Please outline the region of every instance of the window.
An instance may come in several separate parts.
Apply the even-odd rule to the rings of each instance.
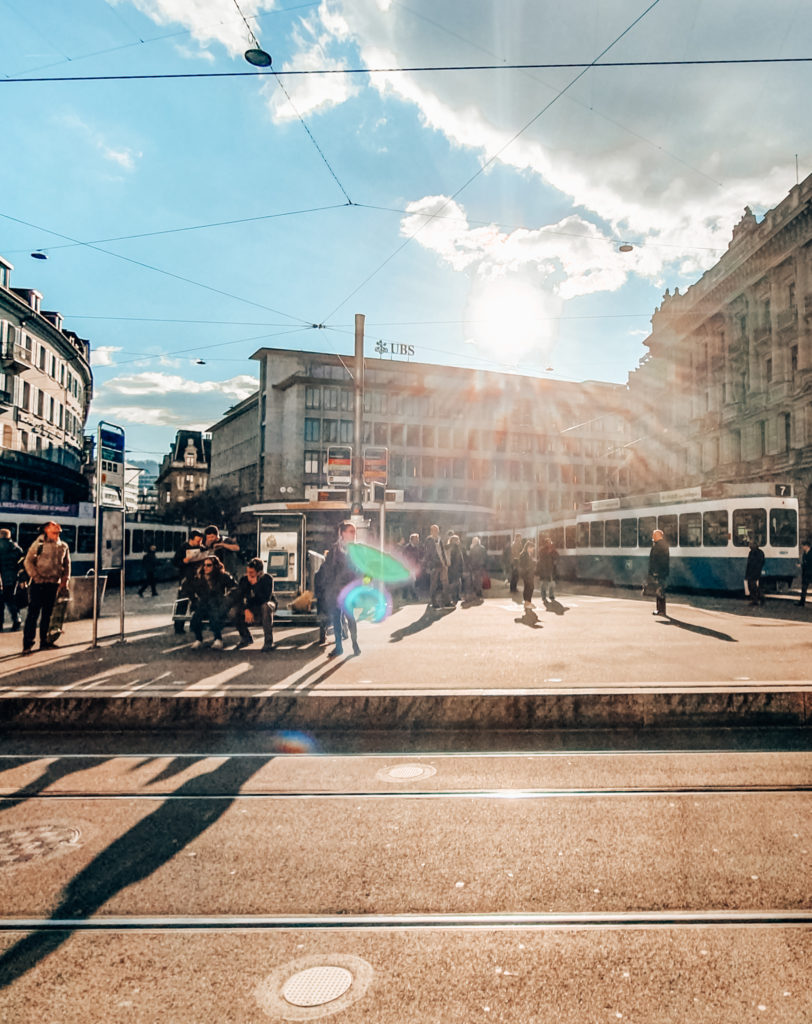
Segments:
[[[422,446],[426,448],[433,448],[435,445],[435,431],[433,427],[422,427]]]
[[[420,427],[415,425],[409,425],[407,428],[407,447],[412,448],[416,448],[420,446]]]
[[[678,540],[677,517],[674,513],[658,516],[658,528],[662,531],[669,546],[675,546]]]
[[[319,409],[321,406],[321,389],[318,387],[307,386],[305,390],[305,408],[310,409]]]
[[[320,442],[321,424],[319,419],[306,417],[304,423],[304,438],[306,442]]]
[[[781,418],[783,423],[783,431],[784,451],[788,453],[791,449],[791,414],[789,412],[781,414]]]
[[[430,479],[434,477],[435,473],[435,465],[433,457],[425,456],[422,459],[422,476],[425,478]]]
[[[579,548],[585,548],[589,546],[590,530],[590,524],[586,522],[577,523],[576,530],[576,546]]]
[[[143,529],[134,529],[132,532],[132,549],[133,553],[142,553],[144,550],[144,546]]]
[[[326,419],[322,421],[323,435],[323,441],[328,443],[337,442],[339,431],[338,429],[339,421],[334,419]]]
[[[565,545],[567,549],[574,549],[576,546],[576,529],[575,525],[567,525],[565,528]]]
[[[649,547],[651,543],[651,536],[653,532],[657,527],[657,520],[655,516],[645,516],[638,519],[638,546],[643,547]]]
[[[95,534],[95,527],[89,526],[79,526],[78,531],[78,537],[76,551],[80,554],[92,554],[94,550]]]
[[[352,444],[354,435],[354,426],[352,421],[348,420],[341,420],[339,430],[341,443],[348,444]]]
[[[375,423],[373,432],[374,436],[374,444],[381,446],[388,446],[388,423]]]
[[[733,511],[733,523],[732,538],[734,546],[747,547],[753,538],[761,545],[766,541],[766,511],[762,508],[757,509],[737,509]]]
[[[340,392],[339,406],[341,411],[349,411],[353,409],[353,392],[343,389]]]
[[[700,512],[683,513],[679,517],[679,547],[699,547],[702,543],[702,518]]]
[[[314,475],[319,473],[319,451],[309,450],[305,450],[304,455],[304,473]]]
[[[603,521],[595,521],[589,524],[589,546],[599,548],[604,546],[604,525]]]
[[[616,548],[620,546],[620,521],[616,519],[606,521],[605,526],[605,546]]]
[[[767,358],[765,361],[765,380],[768,384],[772,381],[772,358]]]
[[[187,449],[184,456],[184,462],[185,466],[190,467],[194,467],[197,461],[197,457],[196,450],[192,449]]]
[[[758,430],[758,438],[759,450],[758,454],[762,456],[766,455],[767,446],[766,443],[766,421],[761,421],[757,424]]]
[[[339,394],[338,389],[331,387],[324,388],[323,407],[326,410],[337,410],[339,407]]]
[[[24,411],[30,411],[31,395],[31,388],[29,382],[25,381],[23,384],[21,406]]]
[[[798,535],[797,514],[794,509],[785,509],[777,508],[770,511],[770,543],[777,547],[796,547],[798,543]]]

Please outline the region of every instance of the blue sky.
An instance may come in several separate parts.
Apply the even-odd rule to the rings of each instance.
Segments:
[[[178,427],[207,427],[257,386],[250,354],[264,344],[352,353],[354,313],[365,313],[368,355],[379,339],[413,345],[416,359],[565,378],[623,381],[642,355],[650,318],[666,287],[684,289],[721,256],[746,203],[759,215],[780,201],[797,179],[812,172],[808,111],[812,65],[788,59],[810,57],[812,7],[804,0],[579,0],[567,6],[542,0],[328,0],[305,4],[247,0],[239,4],[250,29],[273,58],[274,76],[99,81],[99,76],[241,73],[252,70],[242,57],[250,32],[231,0],[0,0],[0,75],[4,152],[0,197],[0,252],[15,265],[13,284],[36,288],[92,346],[96,391],[88,428],[104,417],[125,427],[131,458],[160,458]],[[517,70],[499,64],[591,63],[602,54],[605,62],[777,59],[785,63]],[[455,67],[477,64],[493,69],[292,75],[291,71]],[[89,75],[90,81],[23,81]],[[626,239],[636,247],[626,255],[616,249]]]

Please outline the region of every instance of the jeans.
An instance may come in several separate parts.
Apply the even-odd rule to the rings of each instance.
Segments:
[[[274,606],[269,602],[265,602],[258,608],[250,608],[254,620],[253,624],[261,624],[264,632],[264,643],[270,646],[273,642],[273,616]],[[249,627],[245,620],[245,611],[250,609],[241,609],[238,607],[236,613],[236,624],[240,637],[245,640],[251,640]]]

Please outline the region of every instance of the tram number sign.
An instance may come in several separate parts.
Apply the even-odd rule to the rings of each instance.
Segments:
[[[115,425],[103,422],[98,426],[97,449],[97,495],[99,503],[104,506],[122,507],[124,503],[125,460],[125,435],[123,430]]]
[[[377,482],[386,485],[388,477],[388,447],[365,447],[364,452],[363,479],[365,483]]]

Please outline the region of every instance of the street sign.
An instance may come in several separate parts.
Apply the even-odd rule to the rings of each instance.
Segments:
[[[364,454],[363,479],[365,483],[377,482],[386,485],[388,477],[388,447],[365,447]]]
[[[103,507],[120,508],[124,506],[125,461],[125,435],[123,429],[113,424],[103,422],[98,425],[96,463],[97,503]]]
[[[352,446],[330,446],[327,450],[327,488],[350,486],[352,479]]]

